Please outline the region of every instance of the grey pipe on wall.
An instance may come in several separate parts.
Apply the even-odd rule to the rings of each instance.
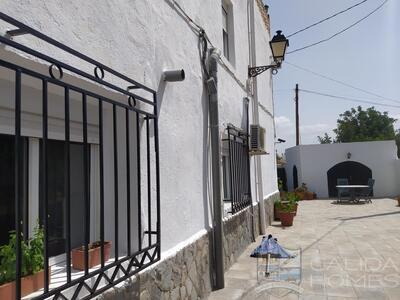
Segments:
[[[223,247],[223,224],[221,188],[220,161],[221,161],[220,154],[219,118],[218,105],[218,82],[217,73],[219,57],[218,52],[212,49],[209,57],[208,64],[209,73],[210,77],[207,83],[208,87],[209,101],[209,116],[211,140],[212,183],[213,215],[213,245],[215,281],[214,288],[216,289],[220,289],[224,288],[224,270]]]
[[[163,77],[164,81],[172,82],[183,81],[185,78],[185,71],[182,69],[178,70],[168,70],[163,72]]]

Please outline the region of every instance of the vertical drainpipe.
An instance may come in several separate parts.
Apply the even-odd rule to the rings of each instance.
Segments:
[[[208,64],[210,77],[208,81],[209,105],[209,117],[211,136],[211,146],[212,178],[213,196],[212,194],[213,204],[213,242],[214,262],[215,280],[214,289],[220,289],[224,288],[224,272],[223,249],[223,233],[222,212],[221,189],[220,166],[220,147],[219,126],[217,76],[217,69],[219,56],[213,48],[209,57]]]
[[[256,175],[255,189],[259,204],[260,226],[260,232],[262,235],[266,233],[266,222],[265,209],[263,195],[262,182],[261,163],[261,159],[259,155],[255,155],[254,158],[254,163]],[[255,31],[254,2],[256,0],[249,0],[249,53],[250,67],[256,67],[256,54]],[[253,118],[253,124],[259,125],[258,97],[257,77],[253,77],[252,80],[253,87],[252,88],[252,92]]]

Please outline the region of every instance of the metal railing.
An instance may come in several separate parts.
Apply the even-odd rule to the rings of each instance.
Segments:
[[[250,177],[250,163],[248,139],[248,134],[242,130],[230,124],[226,127],[227,134],[227,138],[223,140],[227,145],[229,153],[229,171],[227,184],[230,186],[230,196],[231,208],[231,212],[235,213],[252,204]]]
[[[22,234],[25,224],[22,199],[23,188],[23,125],[21,120],[23,95],[23,77],[33,78],[41,82],[41,96],[42,110],[40,115],[42,128],[41,174],[40,187],[43,206],[38,207],[44,217],[41,222],[44,230],[44,287],[42,292],[33,299],[90,299],[137,273],[160,259],[160,209],[158,124],[156,92],[89,57],[0,12],[0,19],[13,27],[8,36],[0,36],[0,43],[33,57],[49,66],[48,74],[24,67],[8,60],[0,59],[0,68],[14,73],[15,91],[15,218],[16,244],[16,300],[21,298],[22,257],[21,248]],[[51,286],[51,273],[49,266],[48,179],[49,103],[49,85],[63,90],[64,108],[63,122],[65,127],[64,154],[65,168],[64,184],[65,196],[65,261],[66,281],[53,288]],[[71,119],[73,115],[71,99],[71,93],[80,97],[80,112],[82,116],[83,170],[84,202],[83,209],[84,221],[82,225],[84,234],[84,272],[78,277],[73,274],[71,263],[71,212],[71,171],[70,167]],[[101,265],[93,270],[89,268],[89,248],[93,215],[91,208],[90,145],[88,139],[88,100],[97,107],[99,159],[99,217],[97,221],[100,228]],[[15,41],[13,37],[23,34],[38,40],[93,67],[93,75],[69,64]],[[106,226],[113,226],[114,242],[113,246],[114,261],[106,261],[104,245],[105,237],[105,216],[109,214],[105,206],[105,201],[112,201],[114,208],[113,222]],[[106,160],[112,161],[114,198],[105,199],[104,187],[110,183],[105,181],[105,169],[104,164]],[[124,206],[127,212],[125,216],[120,216],[121,194],[121,179],[126,185],[126,194]],[[67,82],[64,75],[66,71],[71,78],[80,78],[82,85]],[[132,246],[132,227],[137,227],[137,245]],[[126,227],[124,233],[120,232],[120,221],[121,217],[126,218]],[[113,150],[113,157],[104,157],[105,148]],[[122,241],[126,242],[127,250],[123,254],[119,247]],[[110,110],[111,122],[105,122],[105,113]],[[124,123],[124,137],[118,129],[120,123]],[[122,176],[118,167],[125,165],[126,173]],[[147,228],[143,228],[143,216],[147,214]],[[125,156],[118,155],[121,144],[124,149]],[[105,138],[105,130],[112,135],[111,141]],[[104,79],[111,74],[114,78],[113,83]],[[131,213],[133,204],[137,209],[137,216]],[[89,82],[93,83],[94,89],[85,87]],[[136,165],[136,170],[132,170],[133,160]],[[137,184],[131,185],[133,178]]]

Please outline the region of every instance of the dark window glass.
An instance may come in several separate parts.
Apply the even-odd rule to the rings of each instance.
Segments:
[[[222,156],[222,160],[223,178],[223,194],[224,192],[223,199],[226,200],[231,200],[230,183],[230,168],[229,157],[227,156]]]
[[[55,256],[65,252],[66,225],[65,214],[66,205],[65,188],[65,153],[64,142],[58,141],[48,140],[48,224],[49,246],[49,256]],[[74,143],[70,143],[70,185],[71,189],[70,193],[71,213],[71,244],[72,248],[78,247],[82,245],[84,241],[84,233],[82,229],[84,222],[84,195],[83,158],[84,148],[82,144]],[[42,208],[40,214],[43,223],[43,211]],[[43,195],[41,195],[41,207],[43,203]]]
[[[0,229],[0,245],[8,244],[10,231],[15,230],[15,138],[11,135],[0,134]],[[24,173],[22,185],[23,196],[22,211],[26,213],[27,209],[26,193],[27,187],[27,144],[26,139],[23,139],[22,147],[21,151],[23,151],[23,167]],[[23,222],[23,232],[27,232],[27,222]],[[22,217],[26,220],[26,214],[23,212]]]

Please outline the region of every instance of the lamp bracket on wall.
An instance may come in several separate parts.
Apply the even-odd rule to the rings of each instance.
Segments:
[[[278,69],[281,67],[281,63],[280,62],[270,65],[251,67],[248,68],[248,76],[251,77],[255,77],[264,72],[270,69],[272,69],[272,74],[274,75],[278,73]]]

